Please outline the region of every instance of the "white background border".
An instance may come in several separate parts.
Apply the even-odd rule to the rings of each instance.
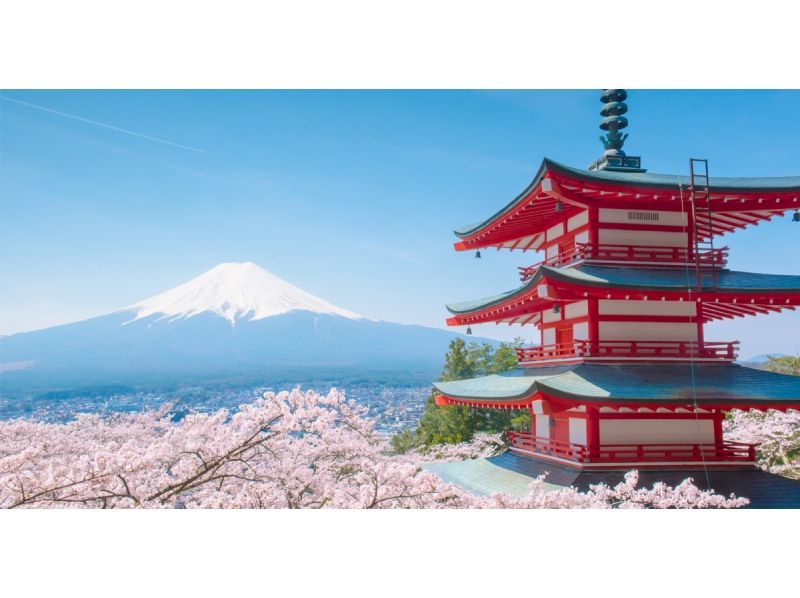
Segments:
[[[4,3],[0,25],[0,86],[7,88],[318,88],[322,87],[415,88],[595,88],[611,85],[635,87],[800,87],[797,9],[784,2],[602,2],[421,1],[390,2],[223,2],[191,1],[118,3],[74,1]],[[565,596],[696,595],[709,590],[716,596],[780,596],[796,590],[798,511],[672,512],[454,512],[57,512],[0,512],[0,563],[2,595],[151,596],[465,596],[536,595],[553,591]]]
[[[0,23],[1,86],[6,87],[72,87],[313,88],[326,87],[413,88],[417,87],[540,88],[598,88],[613,83],[631,87],[798,87],[798,5],[782,0],[703,2],[691,0],[609,2],[601,0],[522,1],[516,0],[405,0],[401,2],[358,0],[271,2],[267,1],[141,0],[134,2],[30,0],[4,3]]]

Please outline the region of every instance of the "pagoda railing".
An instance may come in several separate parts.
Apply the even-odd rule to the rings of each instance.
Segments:
[[[654,267],[672,265],[695,264],[694,251],[690,248],[676,247],[659,247],[603,244],[597,245],[577,243],[575,247],[531,266],[519,267],[520,279],[524,281],[531,277],[540,266],[565,266],[584,261],[603,263],[623,263],[629,265],[637,263],[642,266]],[[697,255],[700,267],[722,267],[727,263],[728,247],[699,251]]]
[[[548,360],[572,358],[585,356],[578,347],[577,342],[574,344],[563,344],[543,345],[528,347],[522,347],[516,348],[517,359],[519,364],[523,365],[528,362],[535,362]]]
[[[714,342],[672,341],[598,341],[576,340],[572,343],[516,348],[517,358],[520,365],[536,365],[548,362],[577,359],[588,360],[637,360],[674,361],[695,360],[732,361],[738,357],[739,341]]]
[[[534,453],[567,459],[582,462],[588,457],[588,451],[586,446],[553,439],[535,436],[531,433],[507,431],[508,444],[513,449],[519,449]]]
[[[629,444],[602,444],[593,448],[586,445],[571,443],[543,437],[538,437],[531,433],[508,431],[507,435],[509,446],[514,449],[545,456],[561,458],[581,463],[604,464],[624,463],[715,462],[754,463],[756,459],[756,444],[725,441],[718,443],[651,443]]]

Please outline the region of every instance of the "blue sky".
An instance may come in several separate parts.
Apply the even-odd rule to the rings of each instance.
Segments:
[[[483,219],[513,198],[531,180],[543,156],[582,168],[599,156],[599,91],[247,91],[5,91],[0,102],[0,283],[0,333],[11,333],[81,319],[108,312],[170,288],[224,261],[252,261],[279,276],[342,307],[379,319],[444,327],[445,303],[490,295],[517,286],[516,266],[538,261],[533,254],[485,252],[482,260],[452,250],[452,228]],[[775,176],[800,174],[800,91],[630,91],[627,152],[640,156],[650,172],[687,173],[689,156],[707,157],[712,176]],[[796,274],[800,227],[787,217],[726,236],[734,269]],[[712,325],[708,340],[742,340],[742,354],[800,351],[800,314],[786,313]],[[490,325],[476,328],[474,333],[497,338],[532,337],[528,330]]]

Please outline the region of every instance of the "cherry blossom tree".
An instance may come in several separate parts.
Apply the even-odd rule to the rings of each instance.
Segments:
[[[790,410],[783,412],[772,410],[766,412],[733,410],[723,426],[726,439],[742,442],[759,444],[757,451],[758,465],[764,470],[800,480],[800,411]]]
[[[450,444],[449,443],[434,445],[427,449],[418,449],[416,453],[422,461],[433,462],[459,461],[494,456],[507,448],[501,434],[490,434],[478,431],[469,442]]]
[[[637,487],[638,475],[631,471],[617,487],[596,486],[584,493],[574,489],[546,490],[543,479],[533,481],[529,494],[520,498],[499,494],[477,498],[422,468],[424,462],[484,457],[504,448],[498,436],[478,435],[472,443],[435,448],[429,452],[392,455],[385,440],[380,437],[363,409],[334,389],[326,395],[298,390],[268,394],[234,412],[194,413],[175,420],[169,410],[103,416],[85,414],[63,425],[23,419],[0,422],[0,508],[52,507],[103,508],[541,508],[740,507],[747,499],[721,496],[697,488],[688,480],[674,488],[659,483],[650,489]]]

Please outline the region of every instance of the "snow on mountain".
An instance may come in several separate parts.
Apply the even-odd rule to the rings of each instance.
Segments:
[[[203,384],[265,385],[281,382],[343,385],[345,380],[416,381],[436,378],[451,340],[464,337],[452,331],[373,320],[333,305],[294,286],[251,263],[226,263],[166,292],[117,311],[85,320],[0,338],[0,418],[5,397],[49,396],[53,393],[108,393],[110,388],[161,388]]]
[[[338,307],[301,289],[270,273],[252,262],[238,263],[223,263],[195,278],[170,290],[120,310],[124,312],[135,311],[135,317],[128,323],[155,315],[161,316],[157,320],[165,319],[171,321],[189,318],[208,311],[227,319],[233,326],[238,319],[258,320],[295,311],[307,311],[322,314],[341,316],[353,320],[366,319],[361,315]]]

